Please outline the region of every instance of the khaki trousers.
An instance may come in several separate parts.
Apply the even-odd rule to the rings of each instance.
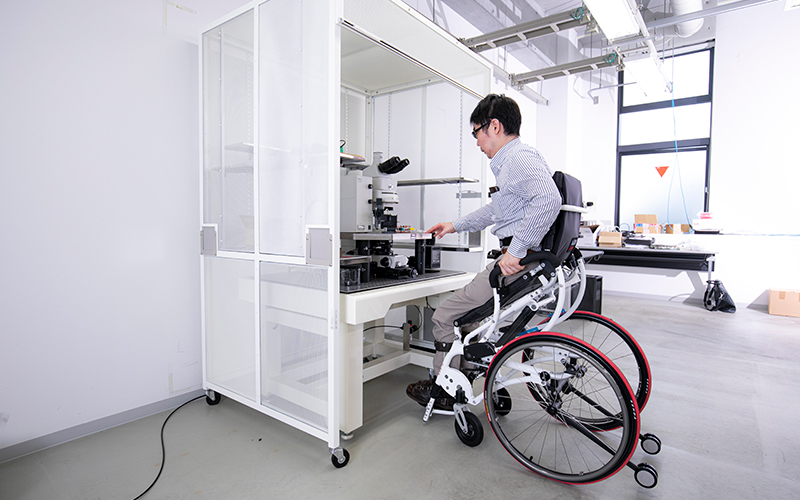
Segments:
[[[455,339],[455,334],[453,322],[467,312],[485,303],[493,296],[492,289],[489,283],[489,274],[502,257],[501,256],[491,263],[463,288],[457,291],[437,308],[432,317],[433,326],[432,332],[436,341],[449,343]],[[524,270],[511,276],[503,276],[500,282],[506,285],[514,281],[539,264],[538,261],[527,265]],[[437,351],[434,357],[433,365],[434,375],[438,375],[446,353]],[[466,325],[461,328],[462,333],[472,331],[477,325]],[[451,367],[460,367],[460,355],[451,362]]]

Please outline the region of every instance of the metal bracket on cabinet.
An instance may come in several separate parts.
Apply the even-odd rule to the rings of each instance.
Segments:
[[[332,236],[329,227],[308,227],[306,237],[306,265],[317,265],[332,266]]]
[[[205,255],[216,256],[218,249],[217,228],[217,224],[211,224],[207,225],[202,225],[200,234],[201,238],[201,255]]]

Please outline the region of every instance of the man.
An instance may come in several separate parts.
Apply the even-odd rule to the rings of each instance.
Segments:
[[[470,118],[474,136],[480,149],[490,160],[490,166],[497,180],[498,190],[493,192],[489,204],[452,222],[440,222],[426,231],[440,238],[449,233],[481,230],[493,224],[492,232],[500,239],[503,246],[503,255],[491,263],[468,284],[437,308],[432,318],[436,350],[433,365],[435,377],[455,336],[453,322],[468,311],[483,304],[493,296],[488,276],[495,265],[499,265],[506,284],[523,275],[520,271],[534,267],[539,263],[520,266],[519,262],[530,251],[539,251],[541,241],[558,215],[562,201],[552,177],[552,172],[539,152],[519,140],[521,113],[515,101],[503,95],[490,94],[478,103]],[[407,395],[422,405],[428,404],[434,380],[424,380],[407,386]],[[453,398],[437,398],[434,408],[452,410]]]

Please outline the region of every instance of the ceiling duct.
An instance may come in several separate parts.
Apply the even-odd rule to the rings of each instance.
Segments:
[[[672,0],[671,3],[674,16],[685,15],[701,11],[703,6],[703,0]],[[704,19],[700,18],[679,23],[674,26],[675,32],[679,37],[684,38],[688,37],[698,32],[702,27]]]

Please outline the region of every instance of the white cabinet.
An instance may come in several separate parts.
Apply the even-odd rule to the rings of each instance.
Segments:
[[[334,455],[341,455],[339,444],[340,386],[339,292],[340,140],[348,152],[371,158],[373,150],[409,158],[411,165],[399,180],[462,176],[485,179],[486,163],[470,138],[469,113],[489,86],[490,72],[488,65],[400,1],[389,0],[271,0],[253,2],[216,23],[201,34],[201,225],[203,229],[203,386],[303,430],[327,442]],[[462,185],[403,187],[400,220],[417,228],[451,218],[480,206],[481,198],[462,196]],[[452,244],[465,246],[466,240],[454,236]]]

